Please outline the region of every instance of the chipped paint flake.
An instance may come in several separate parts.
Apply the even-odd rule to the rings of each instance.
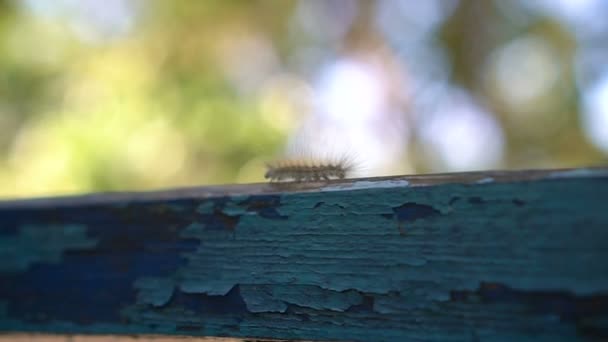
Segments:
[[[305,307],[317,310],[327,310],[337,312],[343,312],[354,306],[359,305],[363,302],[363,297],[359,292],[352,290],[340,291],[336,291],[324,289],[317,286],[301,285],[290,286],[288,285],[271,285],[261,284],[259,285],[240,285],[241,293],[248,309],[252,312],[283,312],[287,309],[288,305],[296,305],[301,307]]]
[[[149,304],[158,307],[165,305],[169,301],[174,290],[174,281],[170,278],[150,277],[138,278],[134,284],[135,289],[138,291],[137,298],[138,303]]]

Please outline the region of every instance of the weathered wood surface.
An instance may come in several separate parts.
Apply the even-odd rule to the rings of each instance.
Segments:
[[[26,332],[176,334],[185,335],[371,341],[437,340],[558,341],[608,338],[608,169],[592,169],[453,174],[359,180],[291,186],[252,185],[178,190],[152,193],[104,194],[79,197],[0,202],[0,330]]]
[[[287,342],[284,340],[256,340],[237,338],[203,337],[198,337],[167,335],[77,335],[55,334],[25,333],[8,333],[6,334],[0,334],[0,342],[90,342],[180,342]]]

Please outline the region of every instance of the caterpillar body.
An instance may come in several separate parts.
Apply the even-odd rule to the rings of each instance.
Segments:
[[[289,159],[277,161],[273,163],[267,164],[267,170],[264,177],[272,182],[296,181],[294,182],[306,182],[337,179],[344,179],[354,170],[354,164],[347,159],[343,159],[335,161],[320,161],[306,160]]]

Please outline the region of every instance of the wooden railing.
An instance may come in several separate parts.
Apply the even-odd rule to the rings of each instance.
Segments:
[[[113,334],[142,334],[351,341],[462,340],[546,341],[608,338],[608,169],[588,169],[470,173],[361,179],[338,182],[239,185],[140,193],[116,193],[0,202],[0,330],[5,333]]]

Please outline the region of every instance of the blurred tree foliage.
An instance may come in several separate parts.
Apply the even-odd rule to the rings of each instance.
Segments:
[[[264,76],[284,70],[299,72],[293,62],[300,45],[311,45],[310,37],[292,34],[297,1],[161,1],[21,1],[0,0],[0,196],[29,196],[91,191],[124,190],[222,183],[262,181],[264,162],[280,151],[299,117],[299,108],[286,89],[295,81],[284,79],[269,87]],[[462,0],[441,26],[437,36],[452,63],[451,82],[470,90],[492,109],[505,132],[507,147],[502,167],[577,166],[605,161],[606,157],[586,140],[578,123],[578,91],[570,67],[576,46],[570,33],[555,19],[538,17],[522,25],[514,25],[502,17],[493,1]],[[551,45],[563,71],[549,97],[534,99],[540,107],[525,110],[541,112],[522,120],[496,96],[497,90],[485,84],[482,65],[498,46],[522,34],[541,34]],[[352,46],[357,37],[380,39],[369,22],[375,6],[361,6],[351,29],[331,51],[330,55]],[[410,164],[413,171],[436,171],[424,161],[425,149],[410,150]],[[249,51],[261,51],[255,44],[272,44],[273,55],[250,55]],[[411,134],[412,146],[416,146],[416,134]],[[249,49],[241,49],[243,44],[254,44]]]
[[[603,159],[601,153],[590,146],[583,136],[578,123],[578,94],[572,69],[576,47],[575,38],[559,22],[552,18],[539,16],[525,23],[512,22],[501,13],[499,3],[495,1],[475,1],[467,0],[461,2],[455,12],[443,27],[440,34],[449,52],[454,68],[453,79],[486,100],[498,117],[505,130],[509,146],[506,166],[511,167],[527,168],[538,166],[552,167],[579,166]],[[501,101],[499,91],[483,85],[484,69],[485,62],[501,45],[522,36],[540,36],[553,47],[553,57],[559,65],[561,78],[546,95],[533,98],[528,108],[512,108]],[[551,158],[544,157],[547,153]],[[553,160],[547,164],[548,159]]]

